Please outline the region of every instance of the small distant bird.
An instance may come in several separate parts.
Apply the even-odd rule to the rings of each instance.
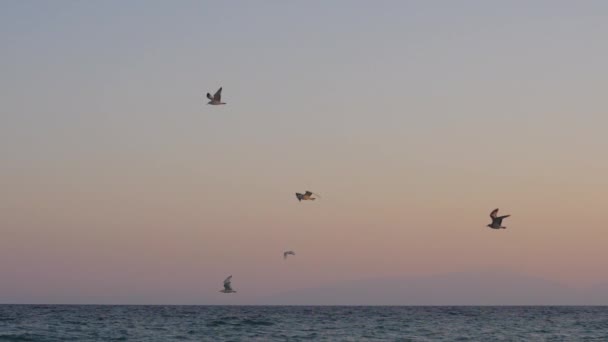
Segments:
[[[488,225],[487,226],[493,229],[506,229],[506,227],[502,226],[502,222],[504,218],[510,217],[512,215],[497,216],[498,212],[499,209],[497,208],[490,213],[490,217],[492,218],[492,223]]]
[[[231,286],[231,281],[232,275],[231,275],[225,279],[224,282],[224,289],[219,291],[219,292],[226,293],[235,293],[238,291],[234,291]]]
[[[215,105],[224,105],[227,103],[221,102],[221,97],[222,87],[220,87],[212,97],[210,93],[205,94],[210,101],[209,100],[208,104]]]
[[[313,195],[317,195],[315,196],[322,197],[317,194],[315,194],[309,191],[307,191],[303,194],[299,193],[296,193],[296,198],[297,196],[298,201],[307,200],[314,200],[317,199],[311,196]]]
[[[295,256],[295,252],[293,251],[286,251],[282,254],[284,255],[284,259],[287,259],[288,255],[292,255]]]

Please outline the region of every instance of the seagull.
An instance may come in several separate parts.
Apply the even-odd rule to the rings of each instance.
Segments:
[[[299,193],[296,193],[296,196],[299,201],[306,200],[315,200],[316,198],[310,196],[315,195],[319,197],[321,197],[317,194],[315,194],[309,191],[307,191],[303,194]]]
[[[222,87],[220,87],[212,97],[210,93],[205,94],[210,101],[209,100],[208,104],[215,105],[224,105],[227,103],[221,102],[221,97]]]
[[[488,225],[487,226],[493,229],[506,229],[506,227],[502,226],[502,220],[512,215],[497,216],[498,212],[498,208],[491,212],[490,216],[492,219],[492,223]]]
[[[219,292],[226,293],[235,293],[238,291],[234,291],[231,286],[231,281],[232,275],[229,275],[224,281],[224,289],[219,291]]]
[[[286,251],[283,253],[284,257],[284,259],[287,259],[288,255],[294,255],[295,257],[295,252],[290,250],[291,251]]]

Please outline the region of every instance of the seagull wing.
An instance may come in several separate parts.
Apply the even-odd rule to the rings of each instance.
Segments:
[[[222,100],[221,99],[221,97],[222,87],[220,87],[214,95],[213,98],[213,100],[218,101]]]
[[[317,196],[317,197],[321,198],[321,196],[319,194],[311,192],[312,191],[305,191],[307,192],[303,195],[307,197],[305,198],[309,198],[313,195]]]
[[[209,100],[213,100],[213,98],[210,93],[207,93],[206,96]]]
[[[225,279],[224,282],[224,286],[225,290],[232,290],[231,285],[231,281],[232,275],[231,275]]]
[[[497,209],[499,208],[495,209],[490,213],[490,217],[493,219],[497,217],[497,214],[499,209]]]
[[[291,251],[285,251],[284,254],[284,258],[286,259],[288,255],[294,255],[295,257],[295,252]]]

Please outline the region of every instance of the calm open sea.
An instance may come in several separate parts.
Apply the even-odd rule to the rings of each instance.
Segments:
[[[63,305],[0,305],[0,341],[298,341],[303,340],[326,341],[608,341],[608,307],[374,307],[272,306],[123,306]]]

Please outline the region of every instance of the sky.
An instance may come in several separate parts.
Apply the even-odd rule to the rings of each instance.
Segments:
[[[608,189],[606,90],[608,86],[608,3],[604,1],[256,1],[24,1],[0,1],[0,257],[0,303],[106,303],[237,304],[289,290],[312,288],[353,280],[501,270],[543,278],[580,288],[607,283],[608,235],[605,224]],[[507,230],[488,229],[490,210],[513,215],[504,221]],[[222,86],[225,106],[209,106],[204,94]],[[309,190],[322,195],[318,201],[297,203],[294,193]],[[236,295],[219,294],[224,277],[232,275]],[[294,250],[297,255],[284,262],[282,251]]]

